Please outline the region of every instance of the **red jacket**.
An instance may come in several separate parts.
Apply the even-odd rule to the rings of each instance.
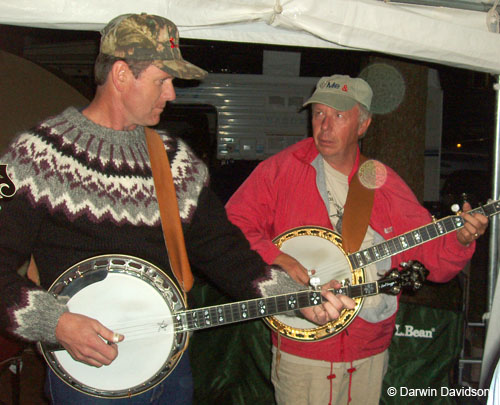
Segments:
[[[271,241],[278,235],[298,226],[319,226],[332,229],[327,209],[318,189],[316,179],[316,170],[311,164],[319,155],[312,138],[307,138],[262,162],[229,200],[226,206],[229,219],[243,231],[252,246],[268,263],[272,263],[280,252]],[[370,323],[358,317],[342,332],[328,339],[316,342],[300,342],[282,337],[280,346],[283,351],[303,357],[336,362],[357,360],[382,352],[389,346],[395,325],[395,315],[379,323]],[[374,204],[369,225],[386,240],[432,222],[427,210],[421,206],[410,189],[394,171],[386,166],[387,178],[384,184],[375,191]],[[454,232],[391,257],[393,268],[403,261],[418,260],[430,271],[429,280],[437,282],[448,282],[463,268],[474,252],[475,244],[465,247],[460,244]],[[357,169],[357,161],[349,180]],[[276,334],[272,337],[276,345]]]

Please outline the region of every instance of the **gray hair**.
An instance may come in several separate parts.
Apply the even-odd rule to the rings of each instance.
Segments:
[[[359,113],[358,118],[358,125],[360,126],[368,119],[372,117],[372,113],[365,107],[362,104],[358,103],[358,109]],[[366,130],[360,137],[360,139],[364,137],[366,133]]]
[[[358,103],[359,115],[359,124],[361,124],[368,119],[371,118],[372,114],[367,108],[362,105],[363,104]]]

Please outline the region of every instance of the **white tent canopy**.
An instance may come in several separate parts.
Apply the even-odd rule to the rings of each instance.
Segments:
[[[146,12],[166,16],[178,25],[181,37],[199,39],[262,43],[285,45],[365,50],[485,72],[500,74],[500,35],[489,31],[487,12],[386,2],[377,0],[145,0],[112,0],[105,2],[99,0],[0,0],[0,23],[5,24],[49,28],[83,30],[99,30],[112,18],[120,14],[132,12]]]

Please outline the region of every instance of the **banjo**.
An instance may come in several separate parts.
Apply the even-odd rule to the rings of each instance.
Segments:
[[[49,292],[55,296],[67,296],[69,311],[97,319],[113,331],[124,335],[125,339],[119,343],[119,355],[110,365],[97,368],[74,360],[67,351],[42,343],[37,344],[47,363],[59,378],[72,387],[84,393],[101,398],[123,398],[140,394],[159,384],[173,371],[187,347],[190,332],[202,329],[279,314],[319,304],[323,301],[320,288],[196,309],[187,310],[184,296],[173,281],[158,267],[141,259],[124,255],[104,255],[87,259],[67,269],[49,288]],[[398,294],[402,288],[418,289],[423,283],[427,270],[418,262],[404,263],[401,271],[393,269],[382,280],[354,285],[347,281],[338,289],[332,292],[353,297],[360,297],[381,293]]]
[[[365,279],[364,267],[391,257],[397,254],[462,228],[465,222],[460,215],[451,215],[426,225],[362,250],[349,254],[342,249],[342,237],[337,233],[327,228],[307,226],[294,228],[276,237],[272,242],[282,251],[297,259],[306,269],[316,269],[315,276],[323,280],[351,280],[353,286],[364,283]],[[360,296],[353,298],[356,303],[355,309],[344,309],[338,319],[321,326],[315,324],[303,318],[279,315],[267,317],[264,320],[271,329],[290,339],[301,341],[316,341],[326,339],[339,333],[347,327],[355,318],[361,309],[364,297]],[[479,213],[488,217],[498,214],[500,210],[500,199],[469,211],[470,214]]]

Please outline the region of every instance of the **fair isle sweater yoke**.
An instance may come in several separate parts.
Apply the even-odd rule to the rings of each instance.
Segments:
[[[68,309],[62,299],[56,300],[45,291],[60,274],[72,265],[85,259],[102,254],[124,254],[139,257],[156,265],[172,277],[163,238],[143,127],[128,131],[116,131],[94,124],[72,106],[59,115],[48,119],[33,129],[19,135],[0,160],[1,164],[7,164],[7,172],[17,190],[13,199],[0,201],[0,328],[29,341],[55,342],[54,330],[59,316]],[[214,284],[237,299],[247,299],[276,292],[276,284],[293,288],[284,272],[267,267],[258,254],[251,250],[241,231],[227,220],[224,208],[209,188],[207,168],[182,141],[162,134],[171,165],[188,254],[193,267],[205,274]],[[41,288],[17,274],[17,269],[29,259],[32,254],[40,272]]]

